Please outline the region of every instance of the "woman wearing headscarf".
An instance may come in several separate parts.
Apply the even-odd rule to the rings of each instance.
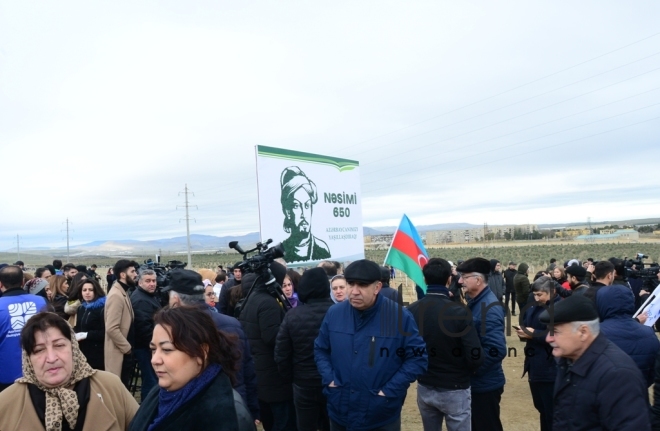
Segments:
[[[104,349],[105,329],[104,312],[106,297],[99,283],[96,279],[86,279],[82,284],[80,291],[80,296],[82,300],[81,305],[78,309],[75,328],[76,338],[80,345],[81,350],[85,356],[90,366],[95,369],[104,370]]]
[[[72,329],[64,319],[51,312],[39,312],[27,321],[21,332],[22,362],[23,376],[0,394],[0,404],[2,411],[0,418],[0,430],[93,431],[99,430],[116,431],[125,430],[138,409],[137,403],[118,378],[113,374],[92,369],[87,363],[83,354],[80,350]]]
[[[169,430],[208,431],[251,431],[257,428],[240,394],[231,388],[237,371],[240,352],[235,338],[217,330],[210,315],[199,307],[179,306],[159,310],[154,317],[155,325],[150,346],[153,354],[151,362],[157,375],[159,388],[152,390],[143,402],[129,428],[130,431],[165,431]]]

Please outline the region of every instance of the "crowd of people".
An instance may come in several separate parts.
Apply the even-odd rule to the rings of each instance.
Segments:
[[[426,287],[416,286],[418,300],[404,308],[401,293],[389,285],[397,272],[365,259],[344,265],[327,260],[301,273],[280,260],[269,263],[267,272],[244,272],[241,266],[213,271],[174,269],[167,274],[167,283],[160,286],[155,270],[126,259],[118,260],[102,282],[96,268],[56,261],[29,274],[20,261],[13,265],[0,264],[0,382],[0,430],[255,430],[259,424],[267,431],[400,431],[402,409],[410,384],[417,381],[416,400],[424,430],[503,430],[499,409],[506,382],[502,364],[507,354],[506,335],[510,316],[517,316],[512,327],[525,346],[523,375],[529,380],[530,403],[538,412],[540,430],[660,430],[660,344],[646,312],[632,317],[659,283],[660,277],[643,285],[628,279],[625,263],[620,259],[555,262],[532,276],[526,263],[509,262],[505,270],[498,260],[476,257],[455,263],[441,258],[431,258],[423,268]],[[652,385],[656,395],[652,407],[647,392]],[[139,378],[140,392],[132,393]]]

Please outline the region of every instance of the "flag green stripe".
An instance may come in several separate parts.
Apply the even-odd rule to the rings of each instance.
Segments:
[[[397,249],[392,248],[389,253],[385,262],[386,265],[390,265],[402,271],[426,292],[426,287],[422,270],[417,263],[408,256]]]

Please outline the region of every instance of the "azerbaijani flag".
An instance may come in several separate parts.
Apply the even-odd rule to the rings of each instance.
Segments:
[[[385,265],[390,265],[402,271],[426,292],[426,286],[422,270],[423,266],[428,262],[428,254],[416,229],[407,216],[404,214],[400,224],[394,235],[391,245],[385,258]]]

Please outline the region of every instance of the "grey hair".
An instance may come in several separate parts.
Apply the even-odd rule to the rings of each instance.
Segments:
[[[172,290],[169,291],[169,297],[178,297],[184,305],[193,305],[200,301],[204,302],[204,290],[198,294],[197,293],[192,295],[179,293]]]
[[[537,279],[532,285],[532,292],[543,292],[547,293],[551,295],[553,294],[555,289],[553,281],[550,277],[546,276],[542,276]]]
[[[148,269],[141,269],[138,273],[138,282],[143,276],[147,276],[152,275],[156,276],[156,272],[154,270]]]
[[[573,332],[577,332],[582,325],[586,325],[594,337],[598,335],[600,331],[600,326],[598,317],[596,319],[588,321],[577,321],[571,322],[571,325]]]

